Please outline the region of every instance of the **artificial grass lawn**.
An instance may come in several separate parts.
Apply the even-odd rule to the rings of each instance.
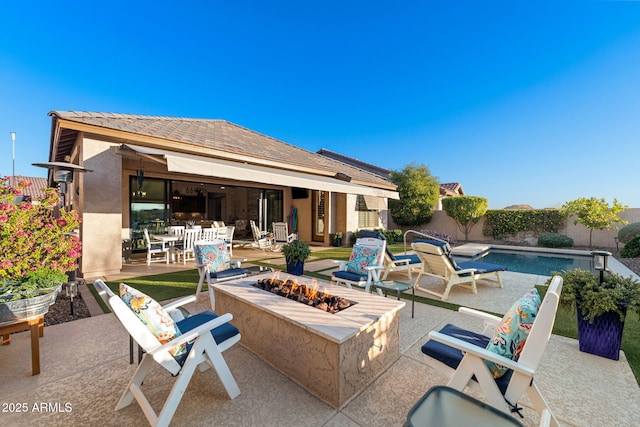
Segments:
[[[138,277],[119,281],[106,282],[108,286],[117,294],[119,282],[124,282],[157,300],[162,301],[194,294],[199,278],[197,269],[155,275]],[[622,342],[622,349],[639,385],[640,383],[640,321],[635,313],[629,312],[626,316]],[[570,311],[560,307],[557,312],[553,333],[562,336],[577,339],[577,321],[575,311]],[[330,259],[343,260],[348,259],[351,252],[351,247],[343,247],[313,252],[309,262],[316,260]],[[415,301],[453,310],[457,310],[460,306],[452,303],[416,296]],[[331,279],[328,275],[316,272],[305,272],[305,275],[324,280]],[[108,311],[92,285],[88,287],[105,312]],[[391,249],[394,253],[404,251],[403,245],[391,245]],[[537,286],[542,298],[546,292],[546,286]],[[274,265],[258,261],[252,261],[252,264],[268,266]],[[410,295],[402,294],[403,299],[411,299]],[[504,313],[491,313],[500,316]]]

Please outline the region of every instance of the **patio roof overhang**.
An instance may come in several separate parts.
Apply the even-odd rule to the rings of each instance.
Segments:
[[[124,155],[131,154],[142,157],[147,157],[157,161],[159,160],[166,164],[168,171],[173,172],[229,179],[290,187],[299,187],[308,189],[395,199],[399,199],[398,192],[346,182],[342,179],[331,176],[316,175],[289,170],[273,168],[254,164],[234,162],[217,158],[208,157],[157,149],[129,144],[121,144],[118,148],[117,152]]]

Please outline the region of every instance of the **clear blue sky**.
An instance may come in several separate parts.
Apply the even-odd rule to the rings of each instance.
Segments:
[[[485,1],[263,1],[115,1],[3,2],[0,11],[0,174],[11,175],[11,131],[16,131],[16,174],[44,176],[46,171],[29,165],[48,160],[51,121],[47,114],[51,109],[224,119],[312,151],[325,148],[397,171],[412,162],[426,165],[441,182],[460,182],[467,194],[486,197],[492,209],[523,202],[537,208],[554,207],[579,197],[602,197],[640,208],[640,2],[626,1],[519,2]]]

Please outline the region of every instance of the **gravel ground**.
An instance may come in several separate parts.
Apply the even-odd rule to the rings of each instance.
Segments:
[[[90,317],[89,311],[80,293],[73,301],[73,306],[74,316],[71,315],[71,306],[69,298],[63,296],[61,291],[58,295],[54,304],[49,307],[49,311],[46,313],[44,318],[46,326],[62,323],[88,317]],[[93,295],[88,295],[88,298],[93,298]]]

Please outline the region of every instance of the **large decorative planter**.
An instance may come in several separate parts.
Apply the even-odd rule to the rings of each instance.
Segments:
[[[286,264],[287,268],[286,269],[287,273],[292,274],[298,276],[302,276],[304,272],[304,262],[297,262],[299,261],[289,262],[287,260]]]
[[[37,295],[29,298],[6,301],[11,299],[12,295],[4,295],[0,296],[0,323],[7,323],[42,315],[48,312],[49,307],[54,304],[58,293],[61,289],[61,285],[34,291]]]
[[[613,312],[604,314],[596,317],[593,323],[583,319],[579,307],[577,311],[579,349],[584,352],[607,358],[614,360],[619,360],[619,355],[624,325],[617,313]],[[626,306],[624,310],[626,316]]]

